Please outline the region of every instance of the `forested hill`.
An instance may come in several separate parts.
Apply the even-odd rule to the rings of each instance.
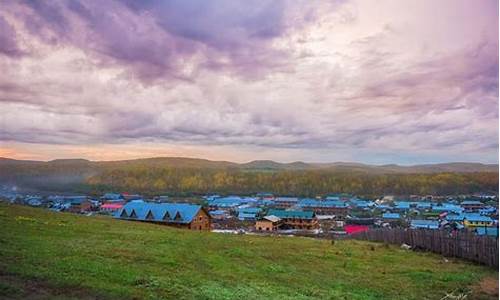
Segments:
[[[263,191],[273,192],[282,195],[297,195],[310,196],[335,192],[346,192],[361,195],[369,195],[389,193],[394,194],[455,194],[490,191],[498,191],[498,165],[489,165],[477,163],[453,163],[409,166],[389,165],[376,166],[357,163],[306,163],[302,162],[282,163],[271,161],[255,161],[241,164],[224,161],[213,161],[201,159],[168,157],[118,161],[97,162],[80,159],[55,160],[47,162],[0,159],[0,183],[16,185],[20,187],[43,190],[99,193],[105,191],[124,191],[150,194],[167,193],[180,194],[203,193],[251,193]]]

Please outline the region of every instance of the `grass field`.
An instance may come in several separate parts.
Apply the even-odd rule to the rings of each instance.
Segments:
[[[52,213],[46,210],[0,204],[0,298],[39,299],[277,299],[441,299],[447,293],[468,293],[467,299],[495,299],[498,273],[490,269],[462,261],[444,260],[441,256],[402,250],[396,247],[357,241],[338,241],[334,244],[328,241],[293,237],[271,237],[226,235],[202,232],[193,232],[148,224],[113,220],[109,218],[79,216],[63,213]]]

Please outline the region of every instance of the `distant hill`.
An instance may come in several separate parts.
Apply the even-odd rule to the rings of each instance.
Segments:
[[[238,193],[249,194],[262,191],[267,191],[285,195],[301,195],[312,196],[332,192],[344,192],[371,195],[390,193],[411,194],[453,194],[498,191],[498,165],[489,165],[478,163],[449,163],[408,166],[390,165],[374,165],[346,162],[324,163],[307,163],[303,162],[281,163],[269,160],[257,160],[246,163],[237,163],[225,161],[214,161],[203,159],[175,157],[159,157],[142,159],[115,161],[90,161],[83,159],[59,159],[46,162],[40,161],[29,161],[0,158],[0,185],[13,185],[28,191],[99,193],[114,190],[131,191],[151,194],[166,193],[178,194],[207,193]]]
[[[185,168],[198,168],[221,169],[229,168],[238,169],[267,170],[303,170],[326,169],[331,171],[348,172],[359,172],[388,174],[395,173],[435,173],[444,172],[459,173],[482,172],[498,172],[498,164],[467,163],[463,162],[459,162],[405,166],[401,166],[396,164],[384,165],[372,165],[360,163],[348,162],[318,163],[308,163],[299,161],[290,163],[282,163],[269,160],[256,160],[246,163],[237,163],[226,161],[214,161],[205,159],[176,157],[165,157],[112,161],[91,161],[84,159],[58,159],[46,162],[40,161],[18,160],[0,157],[0,167],[5,166],[53,166],[79,168],[89,168],[133,166]]]

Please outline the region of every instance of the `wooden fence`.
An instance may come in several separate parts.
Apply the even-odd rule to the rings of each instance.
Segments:
[[[492,267],[498,268],[499,264],[498,237],[484,236],[479,236],[467,231],[459,231],[451,232],[439,230],[417,229],[373,229],[368,231],[352,234],[349,238],[400,245],[404,243],[417,250],[425,250],[440,254],[444,256],[461,258],[476,262]]]

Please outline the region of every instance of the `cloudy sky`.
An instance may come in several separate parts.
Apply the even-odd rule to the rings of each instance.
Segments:
[[[263,0],[81,1],[7,1],[0,1],[0,156],[23,159],[83,158],[104,160],[159,156],[187,156],[243,162],[255,159],[271,159],[284,162],[300,160],[312,162],[341,161],[411,164],[456,161],[498,163],[498,1],[409,1],[298,1]]]

